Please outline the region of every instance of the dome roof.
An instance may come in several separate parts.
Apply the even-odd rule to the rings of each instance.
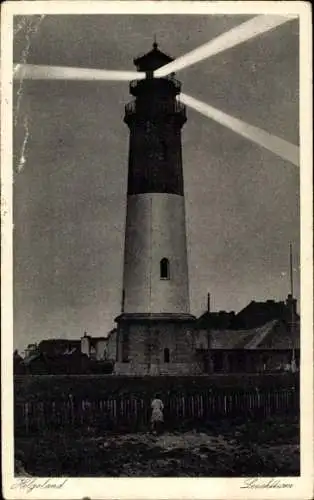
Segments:
[[[154,41],[153,49],[144,55],[135,59],[134,58],[134,63],[137,67],[139,71],[153,71],[169,63],[175,59],[172,58],[158,49],[158,44]]]

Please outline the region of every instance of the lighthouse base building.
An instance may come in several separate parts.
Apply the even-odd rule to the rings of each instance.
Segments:
[[[136,314],[132,317],[122,314],[116,320],[118,325],[117,334],[117,360],[115,364],[115,372],[120,374],[135,375],[154,375],[199,374],[203,373],[203,368],[197,357],[196,345],[198,336],[194,327],[195,321],[193,316],[184,315],[173,318],[164,314],[146,315]]]

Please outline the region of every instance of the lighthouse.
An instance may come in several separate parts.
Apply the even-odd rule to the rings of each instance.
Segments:
[[[172,61],[171,57],[159,50],[155,42],[151,51],[133,61],[137,70],[145,73],[147,77],[130,83],[130,92],[135,99],[126,105],[124,120],[129,129],[129,149],[123,280],[121,315],[117,319],[117,351],[116,372],[130,374],[150,374],[189,373],[193,371],[194,317],[190,314],[184,188],[182,162],[181,130],[186,121],[186,107],[176,100],[182,85],[172,75],[164,78],[154,78],[153,73],[156,69]]]

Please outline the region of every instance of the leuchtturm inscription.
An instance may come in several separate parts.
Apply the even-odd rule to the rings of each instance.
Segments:
[[[290,477],[300,475],[299,408],[300,342],[299,281],[298,138],[298,19],[281,16],[182,16],[68,16],[48,15],[17,18],[14,40],[15,150],[16,165],[14,189],[14,352],[15,483],[12,488],[28,491],[66,488],[66,477],[243,477],[243,489],[294,488]]]

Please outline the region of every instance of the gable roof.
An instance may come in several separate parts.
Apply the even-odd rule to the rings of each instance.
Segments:
[[[243,349],[248,340],[254,336],[255,332],[250,330],[212,330],[210,333],[210,349]]]
[[[244,330],[212,330],[210,333],[210,345],[212,349],[223,349],[227,350],[232,349],[242,349],[246,350],[261,349],[299,349],[300,345],[300,327],[297,323],[292,331],[288,324],[281,320],[272,320],[260,327]]]
[[[248,349],[257,349],[260,344],[273,330],[273,328],[278,321],[274,320],[267,323],[261,327],[255,329],[255,333],[251,339],[246,344],[245,348]]]
[[[279,321],[275,322],[275,323],[271,332],[260,339],[260,341],[257,346],[258,349],[300,349],[300,322],[297,320],[294,326],[291,330],[291,326],[284,321]]]

